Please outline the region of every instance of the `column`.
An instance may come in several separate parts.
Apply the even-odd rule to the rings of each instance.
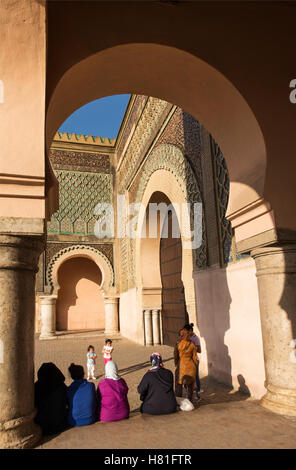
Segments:
[[[160,324],[160,343],[162,346],[163,342],[163,323],[162,314],[162,310],[160,307],[159,311],[160,319],[159,318]]]
[[[161,344],[160,341],[160,336],[159,317],[159,310],[157,309],[152,309],[152,318],[153,336],[153,341],[154,345],[157,345]]]
[[[151,310],[149,309],[145,309],[144,311],[144,315],[145,335],[145,342],[146,346],[153,345],[152,326],[152,319]]]
[[[35,446],[41,436],[41,429],[34,422],[35,411],[34,406],[34,326],[35,304],[35,276],[37,269],[39,256],[44,248],[44,240],[42,235],[12,235],[0,234],[0,404],[0,448],[22,448]]]
[[[118,318],[118,298],[116,297],[106,297],[104,298],[105,308],[105,335],[110,336],[116,334],[118,334],[119,330],[118,327],[119,323]]]
[[[265,363],[266,379],[265,385],[267,392],[262,400],[262,405],[275,412],[289,416],[296,416],[296,353],[295,348],[296,340],[296,244],[286,245],[254,249],[251,254],[256,264],[263,342]]]
[[[39,339],[41,340],[46,339],[56,339],[56,305],[57,295],[48,295],[46,296],[39,296],[40,301],[41,319],[41,331]]]

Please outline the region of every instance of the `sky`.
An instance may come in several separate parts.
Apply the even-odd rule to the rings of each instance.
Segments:
[[[110,139],[116,138],[126,109],[130,96],[126,94],[114,95],[102,98],[91,102],[78,109],[68,117],[61,126],[59,130],[61,132],[65,132],[88,135],[106,137]]]

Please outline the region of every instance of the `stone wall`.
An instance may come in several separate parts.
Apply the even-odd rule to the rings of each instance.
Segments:
[[[250,257],[231,264],[226,268],[212,269],[194,274],[196,295],[196,311],[199,334],[201,339],[200,372],[202,376],[210,376],[236,389],[245,384],[253,397],[261,398],[265,391],[264,385],[265,375],[263,350],[258,292],[255,263]]]

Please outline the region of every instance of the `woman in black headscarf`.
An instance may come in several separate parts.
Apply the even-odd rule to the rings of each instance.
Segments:
[[[140,412],[155,415],[167,414],[176,412],[177,404],[173,388],[173,375],[171,371],[164,368],[161,357],[159,353],[153,353],[150,357],[150,361],[152,366],[144,376],[141,381],[138,387],[138,391],[141,401],[143,402],[141,406]]]
[[[65,377],[55,364],[50,362],[48,363],[43,363],[37,373],[38,379],[35,385],[35,406],[37,409],[37,413],[34,421],[42,427],[43,434],[47,435],[59,433],[65,429],[67,425],[67,388],[64,382],[65,381]]]

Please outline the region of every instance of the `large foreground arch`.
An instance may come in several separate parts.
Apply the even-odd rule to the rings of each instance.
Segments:
[[[47,150],[56,131],[63,121],[75,110],[90,101],[108,95],[132,92],[160,98],[179,106],[189,113],[205,126],[218,143],[226,159],[230,177],[231,185],[228,214],[236,214],[253,205],[260,206],[259,212],[267,212],[271,209],[263,199],[266,165],[266,151],[264,139],[258,122],[246,101],[233,84],[215,68],[193,55],[179,49],[158,44],[125,44],[103,50],[90,56],[71,67],[60,79],[49,101],[47,112],[46,132]],[[273,220],[271,216],[264,222],[269,229],[273,226]],[[175,77],[168,81],[167,77]]]
[[[2,405],[0,415],[0,442],[2,447],[26,447],[35,445],[41,434],[34,424],[33,374],[34,334],[34,287],[39,255],[44,250],[45,210],[50,191],[50,170],[44,163],[46,113],[48,120],[48,142],[67,112],[71,112],[71,100],[75,97],[75,107],[85,103],[87,89],[93,78],[82,65],[100,57],[101,68],[97,83],[99,89],[89,100],[112,93],[130,92],[150,94],[177,104],[200,120],[213,135],[222,149],[229,167],[232,184],[229,212],[247,252],[256,247],[252,253],[257,267],[265,360],[267,396],[265,406],[284,414],[296,415],[295,339],[296,335],[295,275],[296,267],[295,244],[296,240],[295,133],[296,107],[289,99],[290,92],[289,83],[295,78],[291,60],[295,54],[295,5],[291,2],[179,2],[117,2],[114,10],[114,2],[71,2],[36,0],[2,0],[0,8],[4,20],[1,25],[1,71],[5,95],[0,110],[3,115],[0,131],[1,154],[0,285],[2,320],[0,327],[0,343],[3,358],[0,362],[0,398]],[[227,80],[245,102],[243,109],[252,109],[258,133],[249,132],[248,120],[238,113],[229,96],[207,76],[205,82],[190,68],[185,67],[185,54],[192,58],[191,65],[202,61]],[[76,72],[69,90],[62,86],[68,73],[75,68]],[[202,90],[208,98],[206,114],[201,113]],[[264,183],[265,167],[260,156],[265,141],[267,161]],[[217,105],[222,110],[229,106],[229,113],[223,123]],[[273,209],[276,229],[270,230]],[[139,53],[144,47],[150,51],[144,58]],[[257,146],[261,128],[264,140]],[[165,47],[169,48],[167,57],[160,53]],[[138,79],[137,86],[132,85],[133,76]],[[170,50],[175,60],[168,62]],[[128,53],[116,55],[119,49]],[[209,90],[201,85],[214,85]],[[120,79],[114,75],[120,70]],[[45,192],[45,177],[48,185]]]

